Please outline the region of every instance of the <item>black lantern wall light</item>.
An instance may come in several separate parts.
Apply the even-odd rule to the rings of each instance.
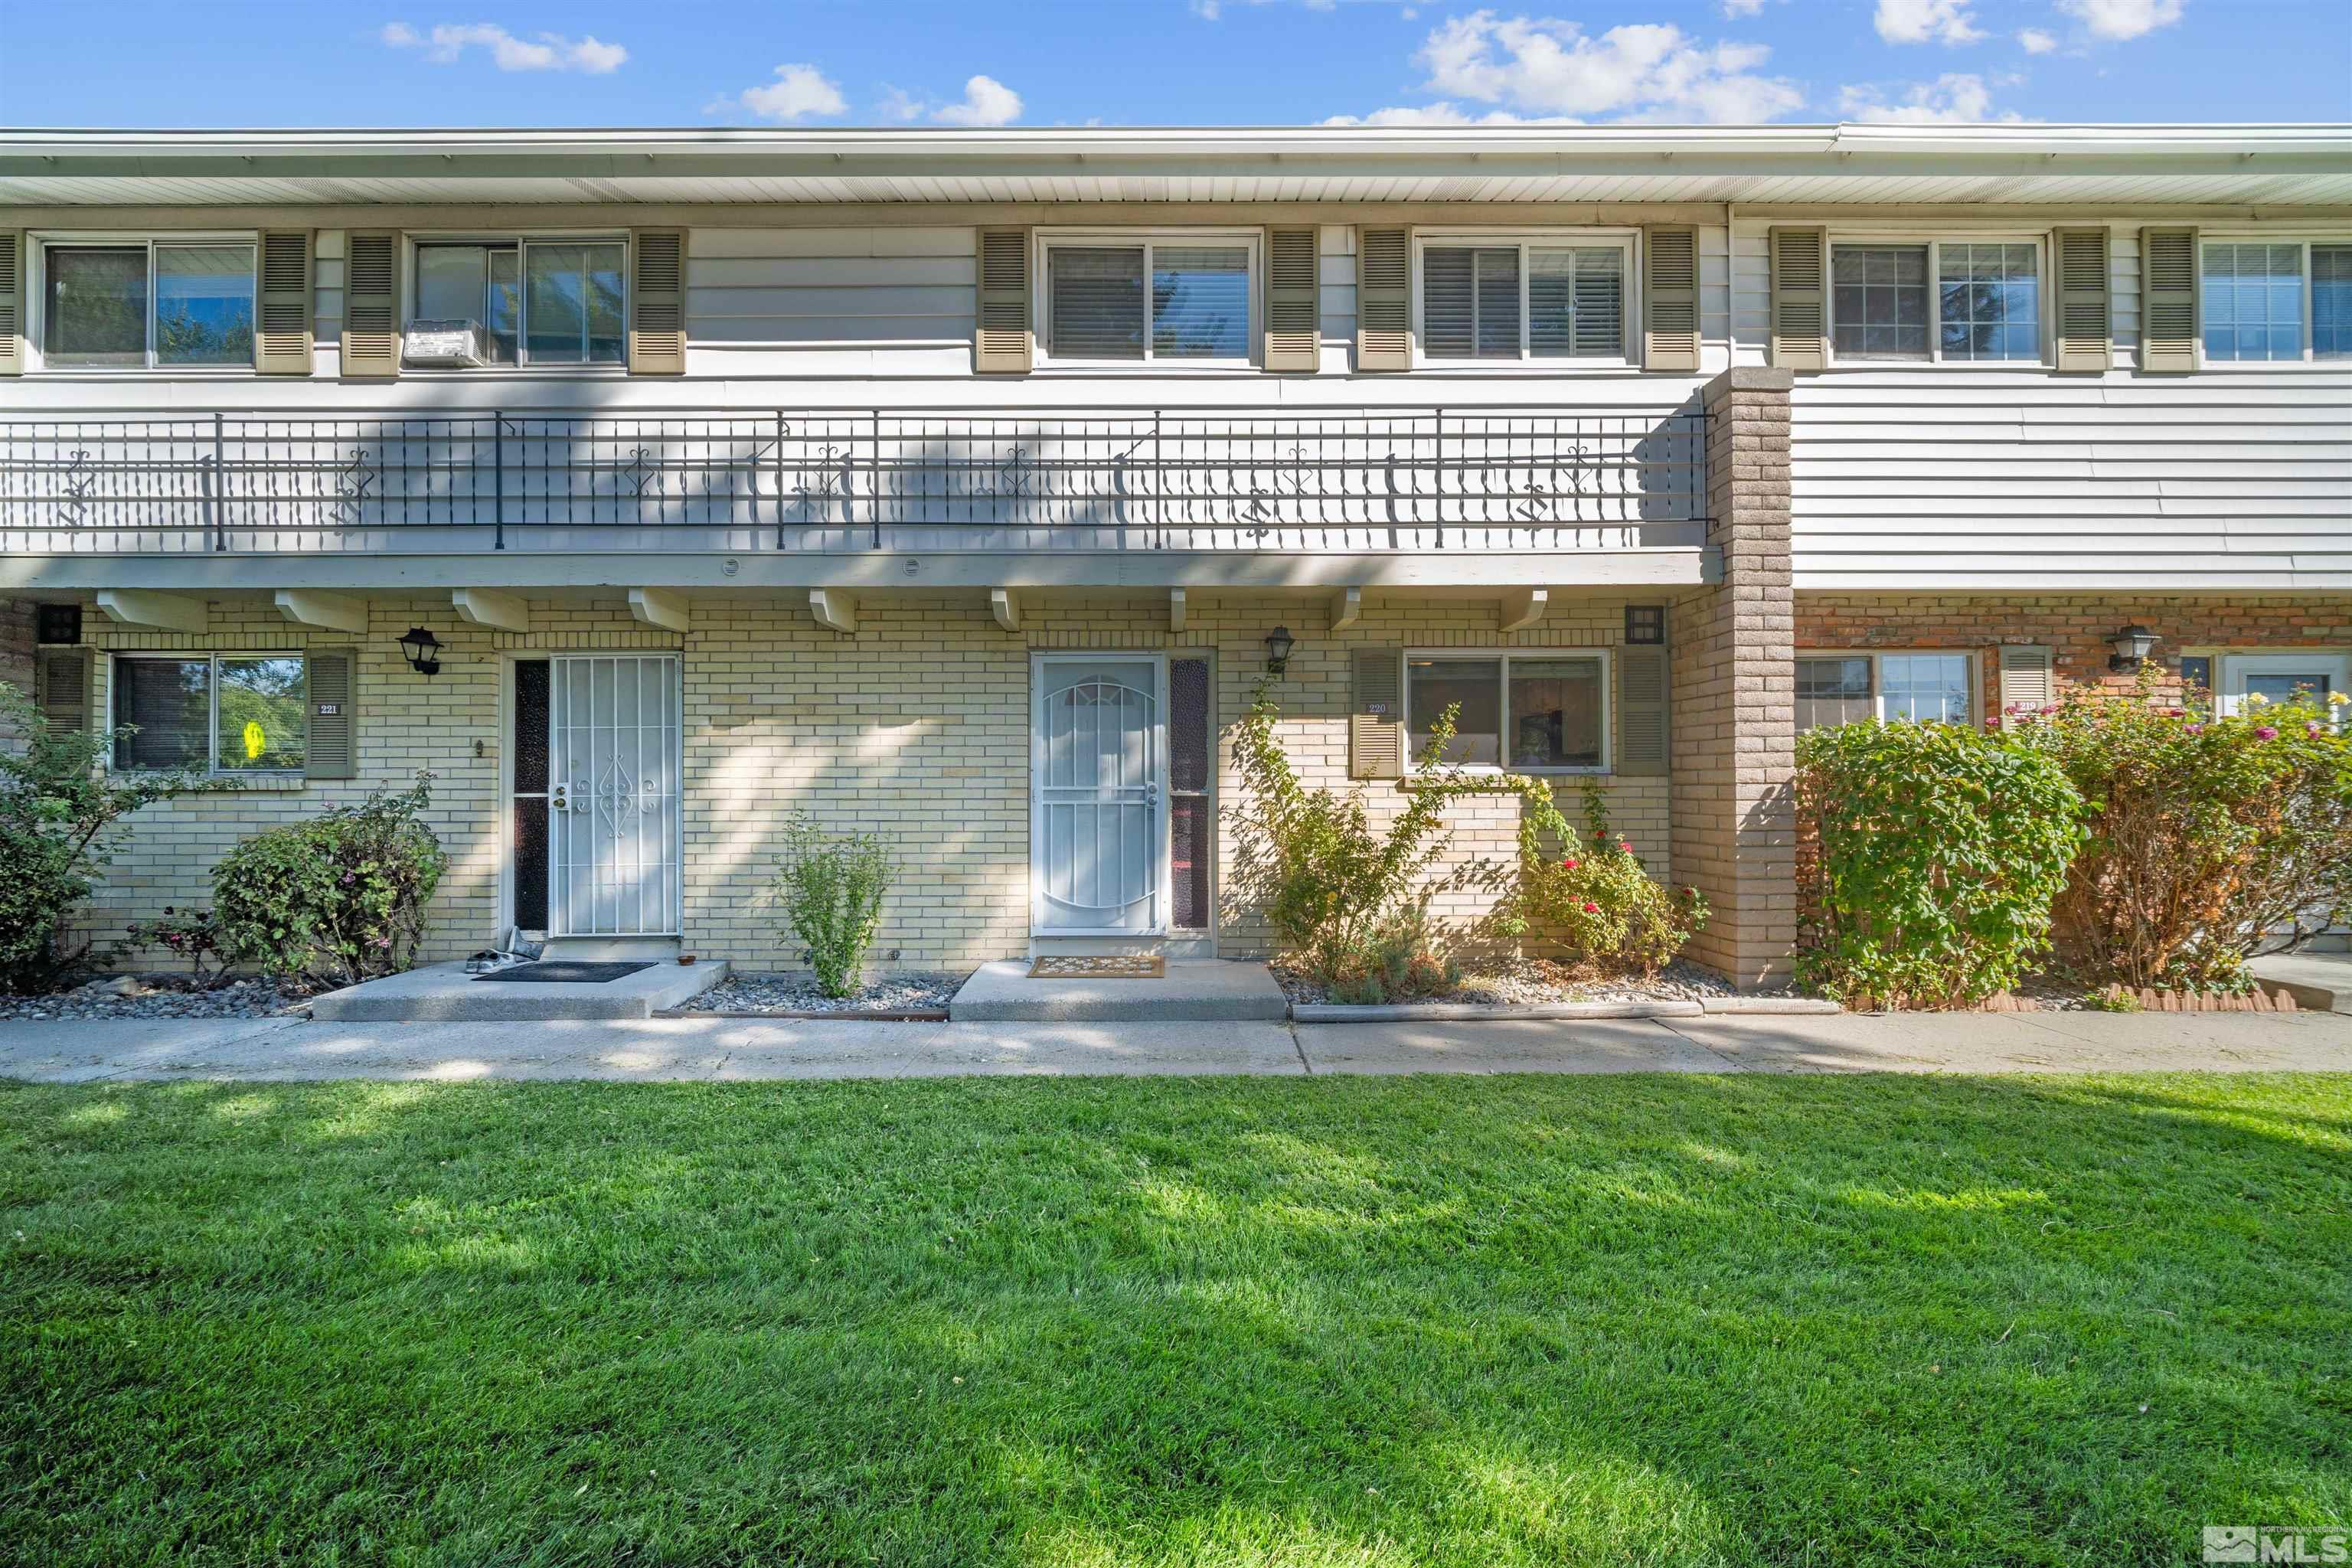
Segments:
[[[2111,671],[2125,673],[2137,672],[2149,657],[2160,639],[2144,625],[2133,624],[2115,633],[2108,640],[2113,652],[2109,663]]]
[[[1286,671],[1286,664],[1295,646],[1295,640],[1286,626],[1278,626],[1263,639],[1267,651],[1266,673],[1272,676],[1283,676]]]
[[[438,674],[441,666],[437,657],[439,641],[426,627],[414,626],[398,642],[409,664],[418,674],[429,677]]]

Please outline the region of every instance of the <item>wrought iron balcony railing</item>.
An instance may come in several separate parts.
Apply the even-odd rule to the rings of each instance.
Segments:
[[[17,553],[583,549],[1315,549],[1342,536],[1361,549],[1581,548],[1703,542],[1706,496],[1704,415],[1685,410],[1486,406],[1284,413],[1168,409],[980,413],[925,410],[155,416],[0,416],[0,547]]]

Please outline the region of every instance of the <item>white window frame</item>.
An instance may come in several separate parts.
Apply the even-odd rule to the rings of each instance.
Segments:
[[[1928,366],[1971,372],[2050,369],[2054,363],[2053,276],[2048,234],[2013,231],[1928,234],[1913,231],[1874,232],[1832,230],[1824,235],[1823,279],[1824,352],[1830,365],[1860,370],[1895,370]],[[1941,344],[1940,281],[1942,247],[1946,245],[2032,245],[2036,257],[2037,355],[2032,359],[1946,359]],[[1869,247],[1924,246],[1927,251],[1928,355],[1923,359],[1854,358],[1840,361],[1836,350],[1834,252],[1840,246]]]
[[[1869,662],[1871,717],[1880,723],[1916,721],[1889,719],[1885,711],[1885,684],[1882,661],[1889,657],[1907,658],[1928,657],[1958,659],[1966,666],[1965,724],[1979,724],[1983,712],[1985,678],[1981,652],[1974,649],[1942,647],[1839,648],[1832,647],[1804,647],[1794,650],[1793,662],[1812,659],[1865,659]]]
[[[406,231],[402,234],[400,298],[402,339],[418,317],[418,248],[440,245],[515,245],[518,249],[517,307],[517,359],[514,363],[477,366],[400,366],[401,376],[479,377],[488,374],[527,373],[540,376],[561,375],[594,377],[626,376],[628,370],[628,332],[633,301],[634,247],[628,231],[525,229],[496,231]],[[609,362],[532,362],[529,356],[527,247],[533,244],[618,244],[622,249],[622,356]]]
[[[257,784],[277,783],[298,785],[307,777],[310,751],[308,721],[312,715],[308,686],[309,650],[297,648],[208,650],[160,648],[112,653],[108,656],[108,725],[110,734],[126,721],[118,713],[122,685],[118,674],[122,665],[140,662],[184,663],[203,659],[209,661],[207,737],[203,772],[206,776],[237,779]],[[304,726],[304,767],[295,769],[230,769],[218,766],[221,687],[218,668],[222,661],[293,658],[303,662],[305,676]],[[113,744],[109,742],[105,764],[108,773],[131,775],[167,773],[173,770],[117,764]]]
[[[25,342],[27,372],[63,376],[251,376],[257,374],[255,363],[201,365],[163,365],[155,363],[156,247],[247,245],[253,250],[255,331],[258,337],[261,313],[260,257],[261,233],[257,230],[194,230],[184,232],[142,229],[116,231],[37,231],[27,235],[24,300]],[[51,248],[127,247],[142,245],[147,252],[147,304],[145,331],[145,363],[137,366],[49,365],[45,358],[47,254]]]
[[[2195,346],[2198,369],[2229,373],[2259,373],[2299,365],[2320,367],[2352,367],[2352,354],[2320,359],[2316,356],[2313,328],[2315,289],[2311,252],[2315,247],[2352,247],[2352,235],[2226,230],[2200,230],[2197,235],[2195,264]],[[2206,324],[2203,256],[2207,245],[2295,245],[2300,248],[2301,304],[2300,356],[2294,359],[2214,359],[2207,354],[2204,344]]]
[[[1613,773],[1614,755],[1615,691],[1613,674],[1613,650],[1602,647],[1409,647],[1402,652],[1399,687],[1406,746],[1412,747],[1412,663],[1415,660],[1498,660],[1498,763],[1461,764],[1461,771],[1472,774],[1602,775]],[[1510,733],[1510,665],[1514,658],[1541,661],[1567,658],[1594,658],[1600,662],[1601,711],[1601,763],[1597,765],[1513,766],[1507,761],[1507,738]],[[1412,767],[1414,756],[1407,756],[1408,776],[1417,776],[1424,771]]]
[[[1411,319],[1415,368],[1506,374],[1538,369],[1547,375],[1580,371],[1612,372],[1640,368],[1636,347],[1642,316],[1640,231],[1629,228],[1559,230],[1416,229],[1412,236]],[[1516,360],[1432,356],[1425,352],[1423,252],[1432,245],[1441,248],[1516,247],[1518,252],[1520,353]],[[1530,279],[1527,252],[1531,248],[1613,248],[1621,251],[1620,355],[1537,357],[1532,353],[1532,324],[1528,303]]]
[[[2352,650],[2322,647],[2303,649],[2269,649],[2243,652],[2223,652],[2212,655],[2216,664],[2213,697],[2217,710],[2224,717],[2245,711],[2245,679],[2249,674],[2294,673],[2316,665],[2332,668],[2336,683],[2333,689],[2352,694]]]
[[[1042,369],[1082,368],[1093,373],[1167,374],[1202,370],[1255,370],[1259,363],[1264,310],[1263,232],[1255,228],[1192,228],[1161,226],[1128,228],[1039,228],[1032,236],[1032,321],[1035,323],[1036,363]],[[1152,349],[1151,295],[1152,251],[1160,246],[1245,247],[1248,309],[1244,356],[1210,358],[1185,356],[1155,357]],[[1050,250],[1056,247],[1126,249],[1140,246],[1144,251],[1144,289],[1143,358],[1095,359],[1053,353],[1050,288]]]

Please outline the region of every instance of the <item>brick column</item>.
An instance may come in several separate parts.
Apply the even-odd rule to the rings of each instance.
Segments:
[[[1797,931],[1793,857],[1793,601],[1790,572],[1790,372],[1742,366],[1716,376],[1699,394],[1706,415],[1710,543],[1721,552],[1722,582],[1675,603],[1672,616],[1672,851],[1674,880],[1698,888],[1710,902],[1714,916],[1685,954],[1750,989],[1785,980]]]

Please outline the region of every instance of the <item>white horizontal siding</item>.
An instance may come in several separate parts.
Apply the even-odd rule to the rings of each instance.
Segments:
[[[1799,377],[1794,395],[1791,453],[1794,582],[1804,589],[2065,588],[2352,589],[2352,367],[2298,366],[2155,378],[2123,368],[2088,378],[2045,372],[1881,367]]]

